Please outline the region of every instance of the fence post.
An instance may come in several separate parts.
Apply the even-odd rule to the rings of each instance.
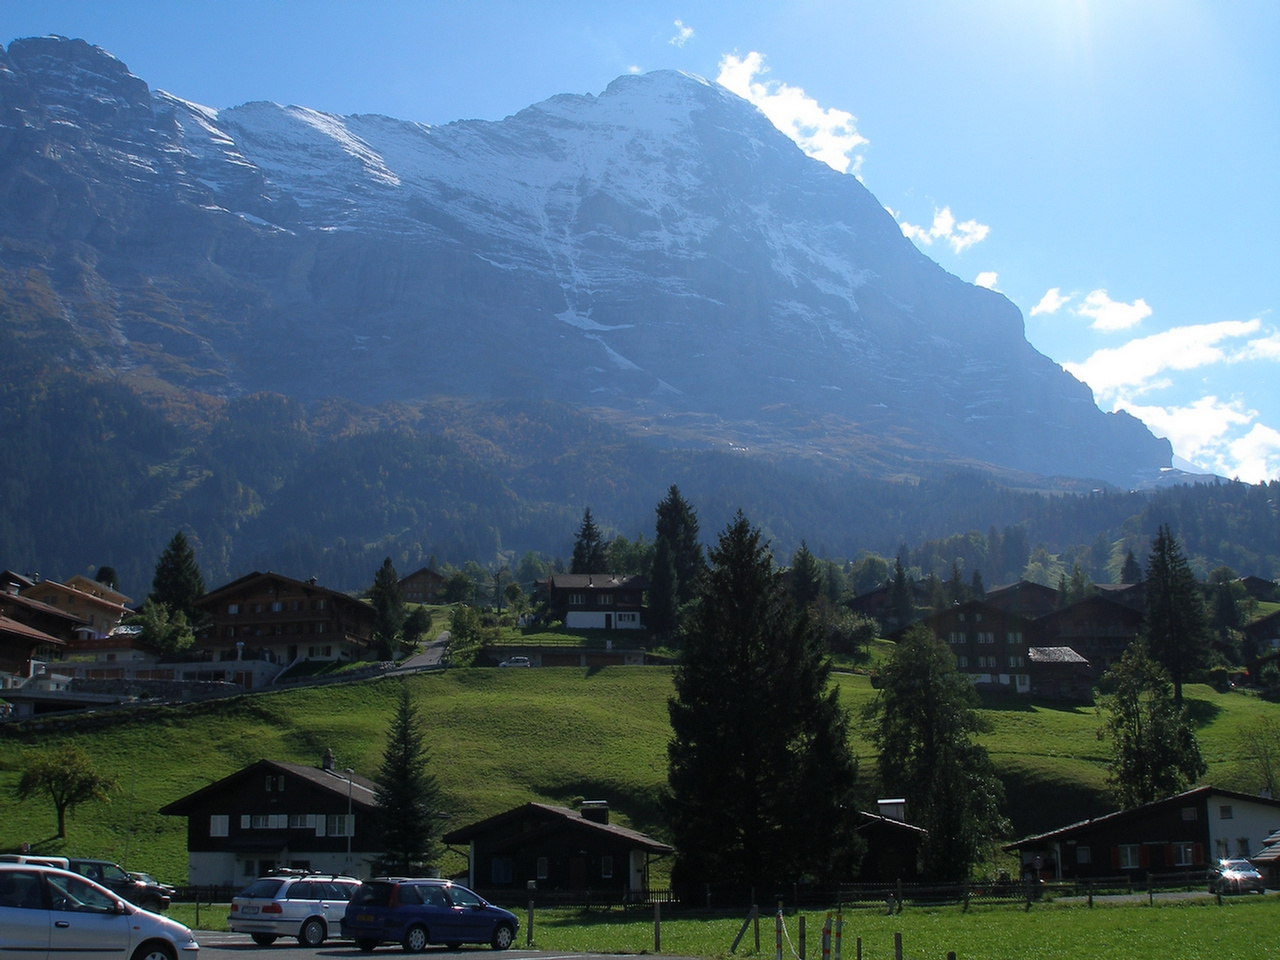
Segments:
[[[806,960],[806,927],[805,916],[799,913],[798,922],[798,928],[799,950],[798,949],[799,960]]]
[[[832,914],[828,912],[822,929],[821,938],[821,960],[831,960],[832,920]]]
[[[862,960],[862,940],[860,936],[856,938],[856,960]]]
[[[760,950],[760,936],[759,913],[758,907],[753,901],[752,910],[754,938],[755,951],[758,954]]]
[[[1086,881],[1086,888],[1088,900],[1088,907],[1093,908],[1093,885],[1091,880],[1088,881]]]
[[[734,953],[752,921],[756,918],[757,912],[757,908],[753,906],[744,921],[730,948],[730,953]],[[758,921],[757,923],[757,943],[758,941]]]
[[[526,935],[526,946],[532,946],[534,935],[533,931],[534,927],[534,892],[536,888],[536,880],[527,880],[528,901],[528,905]]]
[[[834,939],[834,960],[841,960],[842,952],[842,927],[843,921],[842,916],[842,912],[838,911],[835,918]]]
[[[894,937],[894,952],[895,960],[903,960],[902,936],[901,932],[895,932]]]
[[[195,928],[200,929],[200,894],[198,884],[195,888]]]
[[[782,900],[779,900],[775,918],[775,960],[782,960],[783,919],[783,905]]]
[[[654,904],[654,950],[655,954],[660,952],[660,936],[661,914],[661,905],[659,900],[655,899]]]

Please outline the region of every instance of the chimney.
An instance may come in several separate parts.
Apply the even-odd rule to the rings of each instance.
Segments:
[[[605,825],[609,824],[609,802],[602,800],[582,800],[580,814],[585,820]]]
[[[905,822],[905,798],[893,798],[891,799],[878,799],[877,803],[879,815],[885,818]]]
[[[326,771],[333,771],[335,767],[335,757],[331,749],[332,748],[327,748],[322,758],[322,769]]]

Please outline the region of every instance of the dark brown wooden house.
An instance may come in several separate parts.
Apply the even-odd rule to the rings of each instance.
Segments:
[[[468,886],[481,892],[492,891],[497,896],[525,889],[528,881],[536,881],[538,891],[590,892],[627,897],[648,891],[650,861],[673,853],[671,846],[631,829],[609,824],[609,805],[602,801],[584,801],[580,810],[533,802],[444,834],[445,844],[466,846],[468,862]]]

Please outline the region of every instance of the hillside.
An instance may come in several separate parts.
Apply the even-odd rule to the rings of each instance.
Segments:
[[[399,682],[384,680],[266,694],[183,707],[140,709],[132,714],[91,716],[33,726],[0,728],[0,850],[11,850],[26,840],[44,852],[67,851],[128,861],[171,882],[185,880],[185,822],[154,813],[159,807],[262,757],[316,764],[326,747],[364,776],[375,776]],[[573,669],[512,670],[460,669],[409,680],[427,729],[433,767],[451,809],[450,825],[461,825],[532,799],[565,804],[576,798],[608,799],[619,821],[660,836],[665,832],[657,802],[666,777],[667,699],[671,691],[669,667],[629,667],[584,671]],[[1007,811],[1019,836],[1109,810],[1103,794],[1103,746],[1094,735],[1099,722],[1093,708],[1062,709],[1002,700],[983,711],[993,727],[983,738],[1009,793]],[[13,792],[27,751],[42,750],[64,738],[74,738],[122,788],[111,804],[85,807],[69,820],[66,844],[47,841],[55,830],[51,804],[15,801]],[[1206,686],[1186,688],[1210,771],[1204,782],[1251,792],[1256,788],[1237,737],[1241,725],[1258,714],[1280,715],[1280,708],[1241,693],[1219,694]],[[873,693],[865,676],[838,674],[843,701],[856,718]],[[866,738],[854,732],[868,804],[874,803],[874,755]]]

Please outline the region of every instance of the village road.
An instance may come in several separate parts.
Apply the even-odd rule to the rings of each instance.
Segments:
[[[398,946],[387,945],[370,954],[361,952],[349,941],[338,940],[330,941],[317,948],[302,947],[296,940],[282,938],[269,947],[256,945],[246,934],[206,931],[195,931],[200,947],[199,960],[309,960],[313,958],[332,958],[336,960],[372,959],[403,956],[403,952]],[[552,952],[515,947],[505,951],[497,951],[483,947],[463,947],[456,950],[432,946],[421,955],[424,960],[531,960],[626,960],[626,955]],[[664,957],[663,960],[691,960],[695,958]]]

